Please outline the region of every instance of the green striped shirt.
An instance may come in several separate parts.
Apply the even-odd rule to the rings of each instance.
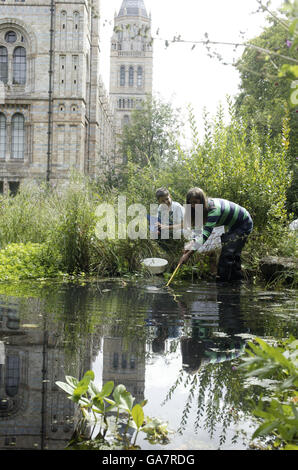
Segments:
[[[246,219],[250,219],[250,215],[248,211],[244,208],[237,204],[224,199],[218,198],[209,199],[208,215],[207,220],[203,228],[203,244],[208,239],[214,227],[221,226],[227,226],[230,230],[233,226],[233,230],[234,229],[241,225]]]

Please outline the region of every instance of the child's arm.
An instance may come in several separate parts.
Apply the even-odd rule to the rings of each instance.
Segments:
[[[181,257],[179,261],[180,266],[181,265],[187,262],[190,257],[191,257],[194,252],[194,250],[188,250],[190,251],[185,251]]]

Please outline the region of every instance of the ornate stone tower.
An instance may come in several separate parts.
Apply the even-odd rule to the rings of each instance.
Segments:
[[[115,114],[115,126],[119,134],[123,125],[129,122],[131,113],[134,108],[137,108],[141,101],[145,99],[147,94],[152,94],[152,83],[153,53],[151,31],[151,15],[148,14],[143,0],[123,0],[118,15],[115,12],[114,23],[114,31],[111,41],[110,78],[110,95],[111,101]]]

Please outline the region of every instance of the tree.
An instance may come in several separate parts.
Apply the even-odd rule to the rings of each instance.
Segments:
[[[294,57],[295,53],[289,34],[289,23],[273,18],[269,27],[265,29],[261,35],[251,41],[255,45],[260,48],[260,50],[250,47],[246,48],[241,58],[237,64],[241,79],[240,92],[235,102],[238,115],[248,116],[257,126],[260,135],[265,136],[261,144],[266,145],[266,137],[269,132],[273,137],[281,133],[285,117],[288,115],[290,129],[288,150],[292,168],[297,175],[296,150],[298,142],[297,107],[291,103],[291,97],[295,75],[294,76],[292,70],[286,67],[285,60],[282,56],[287,54]],[[288,209],[297,213],[298,209],[297,178],[294,174],[293,183],[288,193]],[[278,51],[279,57],[266,54],[261,49],[268,49],[274,51]]]
[[[279,72],[285,61],[278,57],[271,57],[267,54],[256,49],[246,48],[240,60],[236,63],[241,77],[240,93],[236,100],[236,106],[238,110],[244,109],[253,116],[260,129],[267,130],[267,123],[269,116],[271,119],[273,133],[279,133],[282,126],[282,120],[285,115],[286,106],[290,107],[291,84],[294,79],[290,76],[280,76]],[[260,35],[260,36],[251,41],[258,46],[287,52],[288,33],[283,26],[275,22]],[[295,124],[294,116],[295,108],[291,109],[292,119],[292,124]],[[295,54],[289,48],[288,54]]]
[[[159,98],[148,96],[139,109],[135,109],[131,115],[131,120],[129,124],[125,125],[120,140],[120,145],[121,153],[125,159],[130,158],[134,163],[142,165],[150,164],[151,166],[160,167],[171,160],[175,159],[178,153],[177,146],[177,138],[179,137],[181,129],[181,124],[179,116],[179,110],[173,108],[171,104],[162,102]]]

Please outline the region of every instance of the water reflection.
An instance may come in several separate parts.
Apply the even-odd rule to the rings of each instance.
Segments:
[[[241,339],[238,335],[248,331],[244,324],[241,308],[240,295],[241,291],[240,287],[230,291],[225,291],[220,289],[216,289],[211,292],[203,292],[194,295],[194,300],[189,302],[188,307],[191,317],[188,336],[181,338],[181,347],[183,362],[183,368],[187,371],[193,373],[199,369],[202,364],[222,362],[233,359],[239,356],[245,347],[245,341]]]
[[[172,420],[168,426],[181,431],[173,437],[172,448],[203,446],[211,439],[215,448],[226,442],[233,447],[233,437],[229,436],[228,428],[249,410],[247,403],[247,393],[234,365],[244,348],[246,340],[254,335],[282,338],[290,334],[297,335],[297,319],[295,313],[295,293],[265,293],[242,287],[220,287],[213,284],[179,286],[170,290],[158,288],[158,278],[155,285],[148,281],[131,282],[113,281],[84,285],[44,285],[22,294],[13,296],[0,295],[0,449],[63,449],[71,436],[76,422],[74,405],[54,383],[59,380],[64,381],[65,375],[81,377],[87,369],[97,369],[99,383],[113,380],[116,385],[122,382],[140,403],[144,398],[149,399],[147,414]],[[143,441],[143,448],[151,447]]]

